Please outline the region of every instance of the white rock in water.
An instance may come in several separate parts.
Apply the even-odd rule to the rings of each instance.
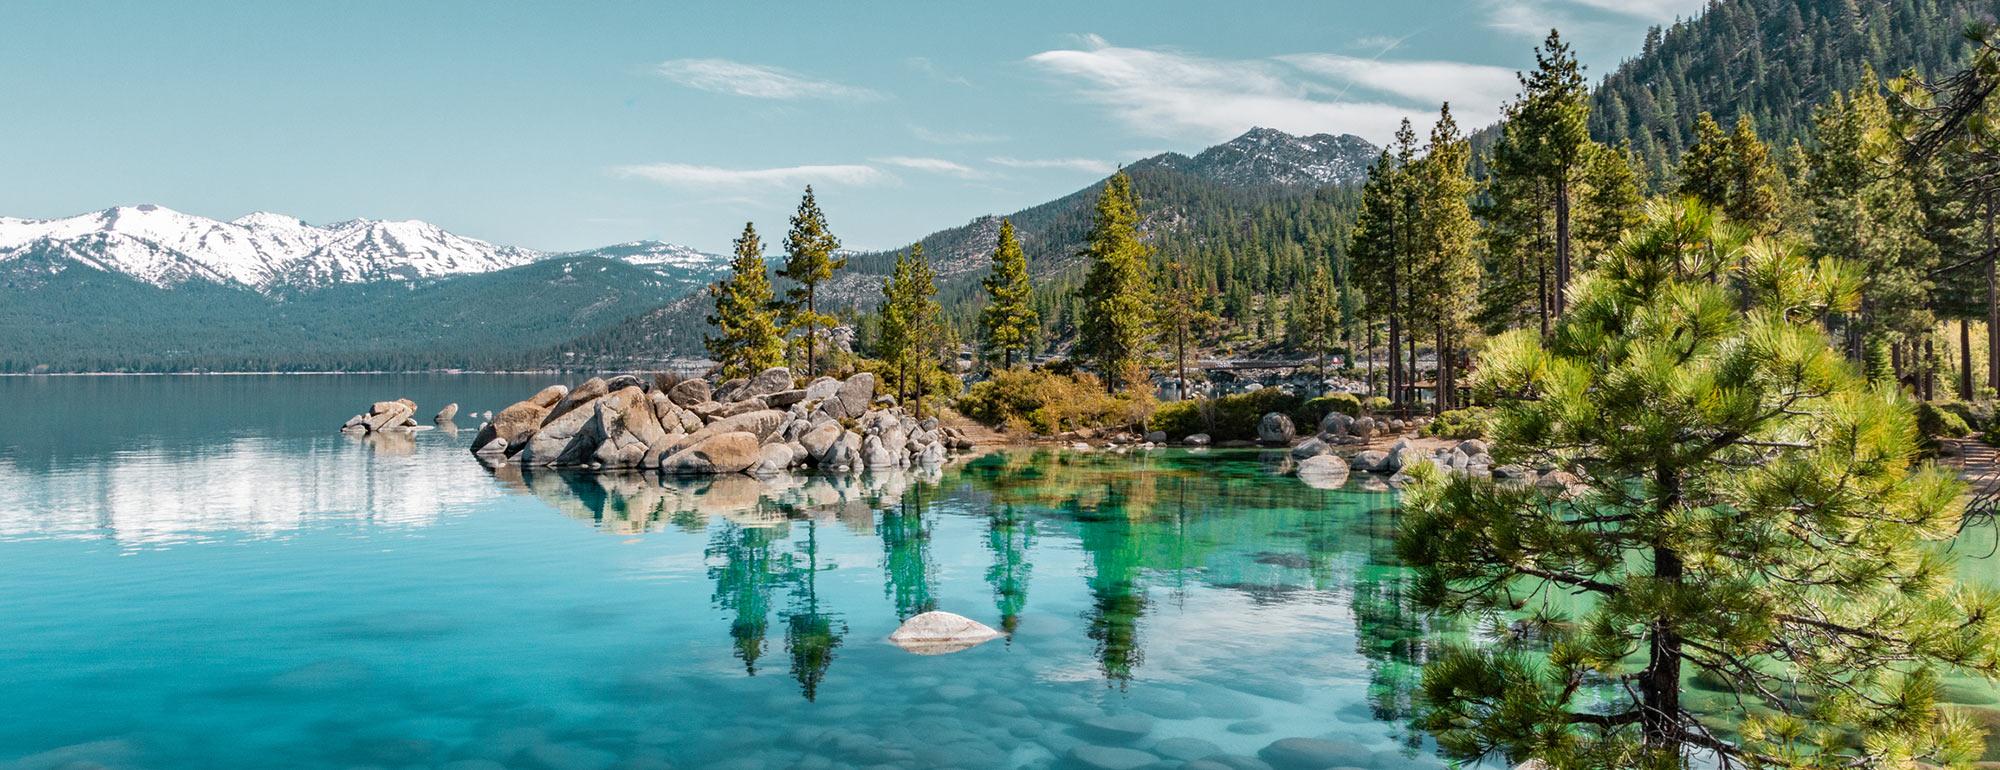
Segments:
[[[910,652],[926,655],[946,654],[965,650],[999,637],[1000,633],[991,627],[957,614],[932,610],[910,618],[888,637],[890,642]]]

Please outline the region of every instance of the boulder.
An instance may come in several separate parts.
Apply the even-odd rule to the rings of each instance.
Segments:
[[[732,394],[733,399],[738,400],[763,396],[793,388],[794,380],[788,368],[780,366],[767,369],[748,379],[744,385]]]
[[[1205,447],[1211,443],[1211,437],[1205,433],[1197,433],[1186,436],[1183,440],[1184,444],[1190,446]]]
[[[722,404],[720,408],[715,410],[706,416],[710,419],[726,418],[757,411],[765,410],[770,407],[762,397],[752,397],[751,398],[735,400]]]
[[[1295,435],[1293,423],[1289,417],[1281,413],[1272,412],[1264,415],[1258,422],[1257,429],[1259,440],[1265,443],[1274,445],[1289,444]]]
[[[680,437],[667,447],[664,454],[674,454],[693,446],[715,435],[732,432],[748,432],[761,444],[776,437],[786,421],[786,414],[776,410],[762,410],[714,420],[700,429]]]
[[[1349,464],[1336,455],[1323,454],[1308,458],[1298,463],[1295,472],[1300,479],[1318,486],[1316,482],[1337,485],[1346,479],[1350,471]]]
[[[1144,440],[1149,443],[1156,444],[1165,444],[1167,441],[1167,435],[1165,431],[1154,430],[1149,432],[1144,435]]]
[[[760,460],[761,446],[757,435],[749,432],[733,431],[713,434],[661,460],[660,472],[669,475],[709,475],[740,472],[748,469]]]
[[[447,423],[452,421],[456,416],[459,410],[458,403],[449,403],[434,416],[434,422],[441,423]]]
[[[1364,416],[1353,420],[1350,426],[1350,432],[1354,435],[1364,438],[1372,438],[1378,430],[1378,422],[1372,417]]]
[[[930,655],[958,652],[984,643],[1000,636],[999,632],[988,626],[960,615],[941,611],[930,611],[909,618],[888,637],[889,641],[907,651],[919,654]]]
[[[388,401],[373,405],[369,414],[361,421],[360,426],[370,433],[374,433],[405,428],[414,413],[414,404],[406,401]]]
[[[661,445],[669,435],[659,420],[652,401],[640,385],[633,384],[596,401],[598,430],[602,436],[592,458],[602,466],[612,468],[635,468],[648,466],[647,458],[657,462],[657,455],[651,454],[652,448]]]
[[[596,402],[605,400],[601,397],[592,399],[590,408],[576,408],[545,421],[520,453],[521,463],[536,466],[561,466],[580,465],[593,458],[598,447],[606,435],[604,427],[599,421],[600,411]],[[619,401],[612,405],[614,419],[627,400],[640,397],[637,387],[618,392]],[[582,392],[586,389],[580,386],[576,392]]]
[[[806,391],[802,389],[789,389],[763,395],[765,403],[774,408],[785,408],[804,401],[806,397]]]
[[[836,416],[858,417],[866,412],[874,394],[876,379],[872,373],[862,372],[852,376],[842,383],[836,394],[845,414]]]
[[[832,377],[822,376],[815,379],[804,388],[806,401],[822,401],[837,395],[842,385],[841,381]]]
[[[546,409],[552,408],[563,400],[569,393],[569,389],[563,385],[558,384],[545,387],[525,401]]]
[[[779,475],[787,471],[793,463],[793,450],[785,443],[773,443],[762,446],[759,451],[758,459],[748,470],[751,474],[762,477],[767,477]]]
[[[710,386],[704,379],[688,379],[678,383],[668,390],[667,396],[674,404],[686,408],[712,400],[712,392]]]
[[[1490,453],[1490,448],[1485,441],[1476,438],[1462,441],[1455,448],[1470,457]]]
[[[799,442],[814,461],[823,465],[828,462],[829,452],[837,446],[844,432],[838,423],[828,421],[811,428],[798,437]]]
[[[1316,437],[1306,439],[1293,446],[1290,453],[1294,459],[1302,460],[1326,454],[1331,451],[1331,447],[1324,441]]]
[[[1387,472],[1388,453],[1381,450],[1367,450],[1356,454],[1351,461],[1351,467],[1355,469],[1372,472]]]
[[[881,436],[869,435],[862,440],[861,461],[865,467],[873,469],[893,468],[905,464],[905,458],[901,456],[902,451],[900,447],[893,449],[885,443]]]
[[[605,379],[592,377],[571,391],[552,409],[544,420],[544,426],[566,415],[584,405],[611,392]]]
[[[747,382],[747,378],[734,378],[723,383],[715,388],[712,396],[715,400],[727,402],[735,399],[737,394]]]
[[[501,442],[505,452],[510,455],[519,453],[542,424],[552,404],[536,403],[552,391],[562,386],[552,386],[529,400],[518,402],[503,409],[489,422],[480,429],[473,442],[474,451],[489,451],[496,439]],[[562,391],[553,396],[557,400],[562,399]]]
[[[1347,435],[1355,419],[1344,413],[1336,411],[1330,411],[1322,419],[1318,427],[1320,433],[1332,434],[1336,436]]]
[[[1159,764],[1161,759],[1153,754],[1136,749],[1113,746],[1104,746],[1089,744],[1080,744],[1071,749],[1066,758],[1066,766],[1087,770],[1138,770]]]
[[[647,383],[636,375],[630,374],[621,374],[610,378],[606,381],[607,387],[612,393],[630,387],[637,387],[643,391],[647,389]]]
[[[1281,739],[1266,746],[1258,752],[1258,756],[1267,762],[1276,770],[1320,770],[1337,767],[1369,767],[1374,765],[1373,752],[1359,744],[1347,741],[1295,737]]]

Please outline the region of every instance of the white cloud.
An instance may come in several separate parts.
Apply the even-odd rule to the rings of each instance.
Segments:
[[[1572,4],[1662,23],[1672,22],[1676,19],[1691,18],[1699,14],[1707,5],[1707,0],[1569,0]]]
[[[915,137],[924,142],[942,145],[959,145],[993,143],[1006,141],[1008,137],[997,134],[962,131],[947,131],[935,130],[920,126],[911,126],[910,130]]]
[[[905,59],[905,64],[912,69],[940,82],[963,87],[974,87],[973,83],[967,78],[944,71],[928,58],[920,56],[913,56]]]
[[[1390,61],[1333,54],[1301,54],[1276,57],[1306,72],[1341,80],[1371,91],[1395,95],[1424,104],[1435,104],[1448,101],[1471,108],[1500,104],[1513,96],[1518,89],[1517,73],[1509,68],[1447,61]]]
[[[975,178],[983,175],[979,171],[959,163],[939,158],[900,156],[890,156],[871,159],[877,163],[933,173],[947,174],[964,178]]]
[[[1023,159],[1002,156],[989,158],[990,163],[1011,168],[1032,169],[1053,169],[1070,170],[1101,174],[1108,174],[1116,169],[1116,165],[1109,162],[1092,159],[1081,158]]]
[[[611,169],[612,173],[624,177],[637,178],[671,186],[731,187],[762,186],[796,186],[806,184],[827,184],[851,186],[867,186],[895,181],[893,176],[872,166],[855,164],[809,165],[754,169],[735,169],[679,163],[655,163],[619,166]]]
[[[1512,91],[1510,70],[1453,62],[1372,62],[1327,54],[1240,60],[1206,58],[1169,50],[1116,47],[1094,35],[1084,37],[1085,48],[1044,51],[1028,58],[1030,64],[1080,85],[1079,96],[1108,110],[1138,133],[1167,138],[1209,141],[1228,139],[1256,125],[1297,133],[1353,133],[1380,143],[1388,140],[1405,116],[1423,125],[1441,101],[1451,101],[1462,125],[1478,126],[1497,118],[1500,104]],[[1375,99],[1352,93],[1355,84],[1375,93]],[[1508,87],[1497,92],[1498,74],[1506,73]]]
[[[856,101],[876,101],[886,97],[881,93],[870,89],[810,78],[781,68],[716,58],[691,58],[665,61],[656,67],[658,74],[684,86],[701,90],[755,98],[780,100],[821,99]]]

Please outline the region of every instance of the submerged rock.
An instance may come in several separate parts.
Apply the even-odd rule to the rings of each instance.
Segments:
[[[931,611],[914,616],[907,620],[888,637],[889,641],[907,651],[925,655],[946,654],[961,651],[984,643],[1000,636],[995,629],[963,616],[943,611]]]

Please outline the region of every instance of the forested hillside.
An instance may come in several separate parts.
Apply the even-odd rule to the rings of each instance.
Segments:
[[[1693,142],[1698,115],[1708,111],[1724,126],[1733,124],[1739,115],[1749,115],[1766,141],[1781,147],[1809,132],[1814,106],[1859,84],[1866,67],[1891,78],[1910,70],[1933,75],[1958,67],[1972,48],[1963,33],[1968,23],[1994,17],[2000,6],[1991,0],[1733,0],[1712,2],[1697,18],[1650,31],[1639,54],[1603,78],[1593,94],[1589,126],[1593,137],[1613,145],[1629,140],[1655,180],[1664,179],[1672,161]]]

